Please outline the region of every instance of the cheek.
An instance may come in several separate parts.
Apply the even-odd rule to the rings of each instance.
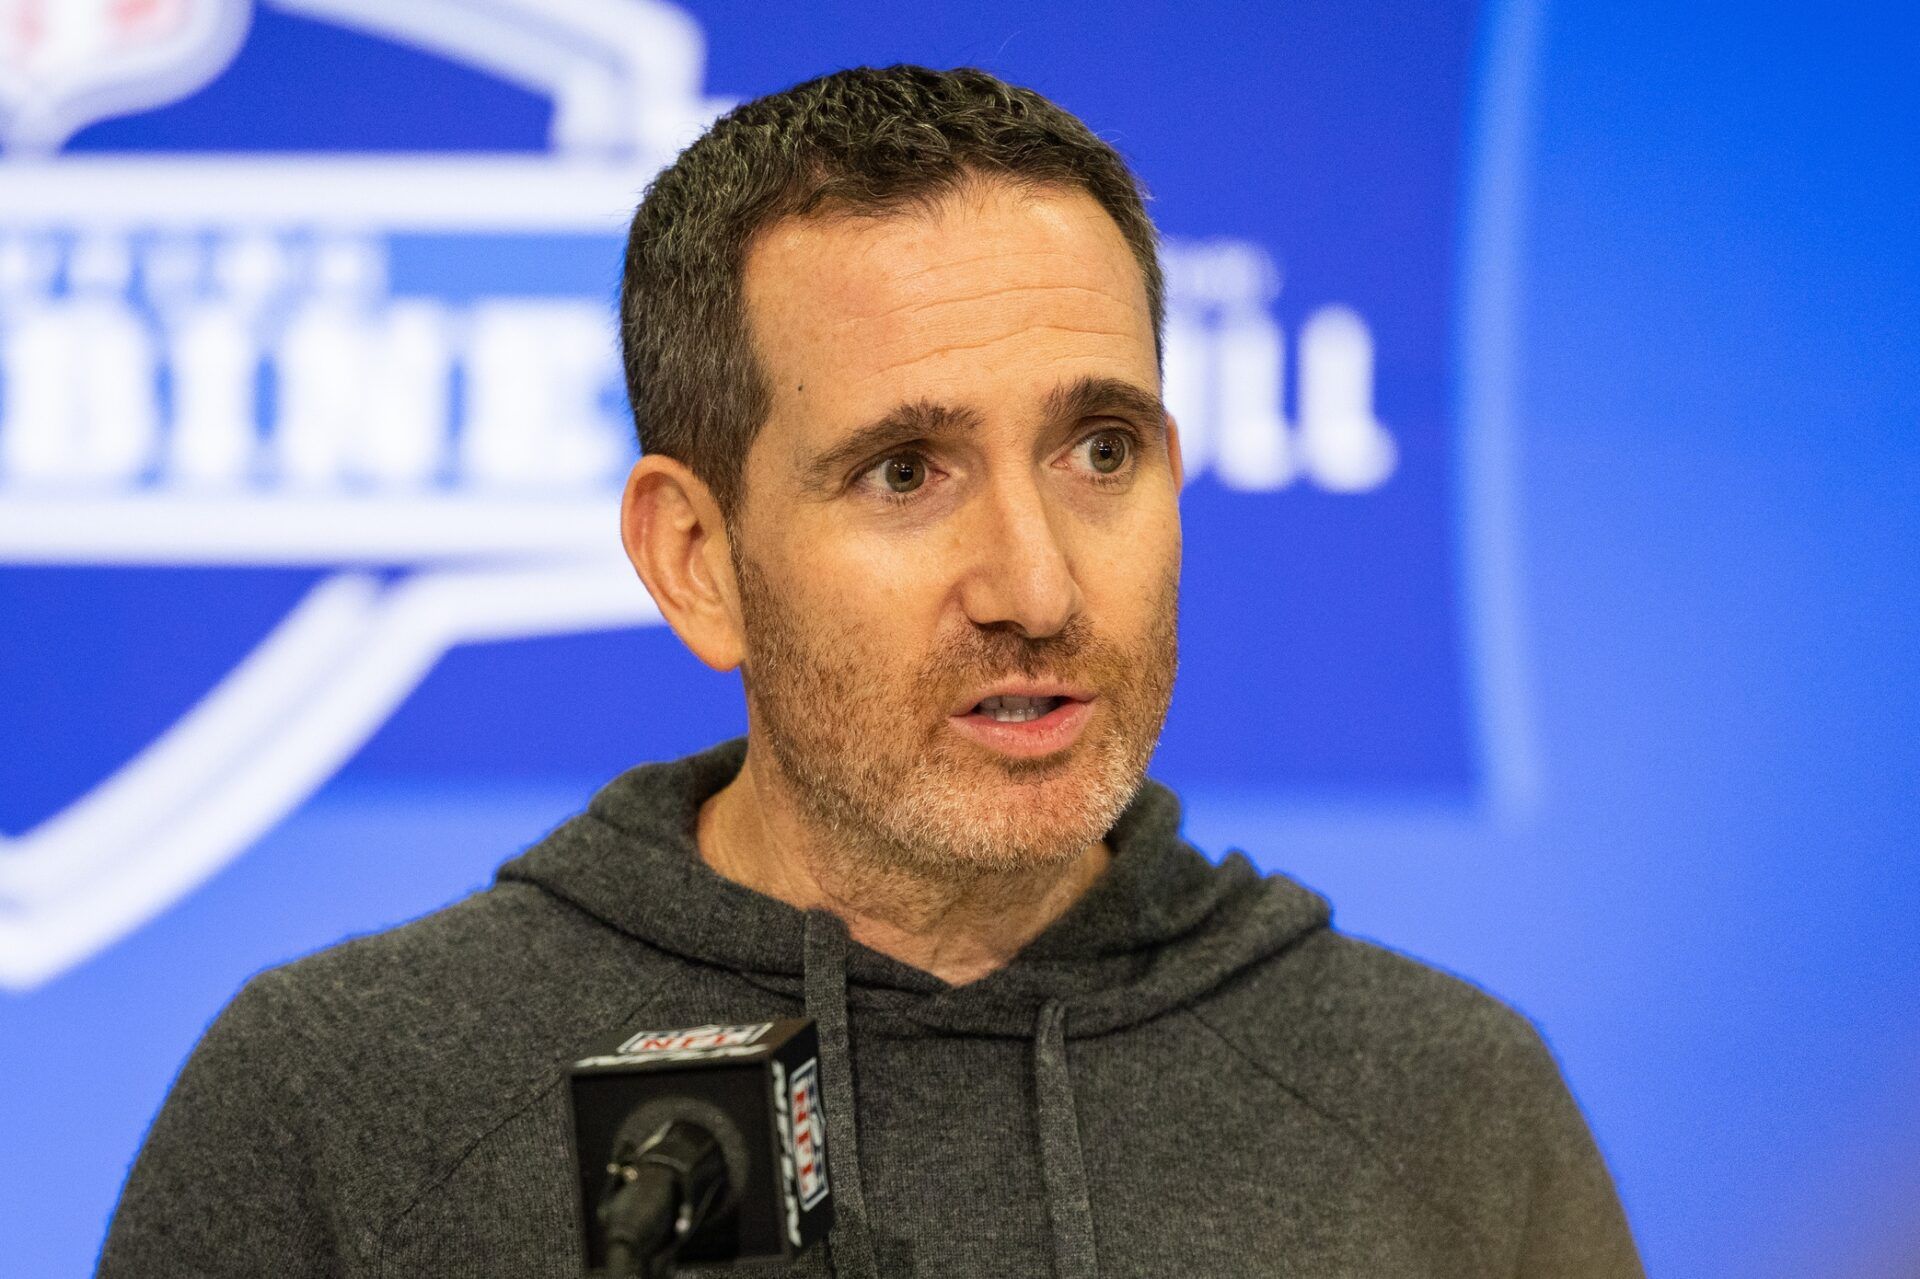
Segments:
[[[1096,501],[1093,515],[1078,522],[1083,540],[1078,557],[1083,567],[1083,587],[1102,581],[1110,584],[1106,590],[1153,597],[1163,579],[1178,572],[1183,548],[1176,492],[1156,481],[1154,490],[1125,505]]]
[[[1095,627],[1115,642],[1137,649],[1155,645],[1157,634],[1168,626],[1168,615],[1177,605],[1181,550],[1178,525],[1135,527],[1125,543],[1105,546],[1099,570],[1082,576],[1082,591]]]
[[[835,560],[847,582],[856,583],[865,597],[904,614],[935,618],[968,578],[983,570],[982,551],[1001,535],[990,500],[973,486],[954,486],[898,519],[854,522],[831,539],[837,548]]]
[[[789,580],[797,584],[793,607],[820,621],[817,631],[869,659],[892,665],[921,661],[939,615],[942,591],[938,556],[921,547],[905,547],[862,539],[828,541],[820,538],[813,546],[796,548],[800,557]]]

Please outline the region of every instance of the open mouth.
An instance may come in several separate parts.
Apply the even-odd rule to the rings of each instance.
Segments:
[[[1092,714],[1094,693],[1090,690],[1083,696],[1074,696],[1078,689],[1059,694],[1007,693],[985,697],[950,717],[949,724],[963,736],[985,748],[1006,757],[1034,759],[1055,755],[1071,747],[1083,732]]]
[[[1064,696],[1034,697],[1006,695],[989,697],[976,704],[971,713],[985,717],[999,723],[1024,723],[1038,719],[1073,700]]]

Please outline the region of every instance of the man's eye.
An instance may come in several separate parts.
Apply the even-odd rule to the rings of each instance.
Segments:
[[[1131,454],[1131,439],[1122,431],[1104,431],[1089,438],[1085,443],[1089,463],[1096,472],[1103,475],[1111,475],[1120,471],[1126,464]]]
[[[905,495],[918,489],[926,480],[926,464],[923,458],[915,454],[901,454],[884,460],[877,468],[880,478],[889,492],[896,495]]]

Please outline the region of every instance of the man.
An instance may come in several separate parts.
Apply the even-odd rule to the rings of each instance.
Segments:
[[[1120,158],[1068,113],[981,73],[896,68],[843,72],[740,107],[660,175],[633,220],[622,299],[624,356],[644,453],[625,492],[623,538],[640,577],[683,642],[718,671],[741,670],[751,725],[746,740],[625,774],[477,896],[390,934],[362,939],[254,979],[208,1032],[152,1129],[104,1246],[103,1274],[567,1275],[581,1270],[563,1080],[566,1061],[608,1028],[813,1017],[819,1025],[837,1226],[792,1272],[849,1276],[1636,1275],[1640,1267],[1606,1170],[1549,1054],[1526,1021],[1466,984],[1330,930],[1323,901],[1234,857],[1215,868],[1180,841],[1176,799],[1143,775],[1174,685],[1180,472],[1179,433],[1159,402],[1160,274],[1139,191]]]

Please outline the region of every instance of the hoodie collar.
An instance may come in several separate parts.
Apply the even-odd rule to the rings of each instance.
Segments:
[[[1053,1003],[1067,1010],[1068,1034],[1084,1036],[1143,1021],[1198,997],[1240,971],[1328,925],[1325,900],[1283,876],[1261,876],[1239,852],[1214,865],[1180,838],[1181,809],[1172,791],[1149,779],[1107,835],[1114,856],[1102,878],[1004,967],[960,988],[853,942],[846,949],[847,1001],[855,1010],[945,1033],[1031,1036],[1039,1010]],[[737,775],[747,752],[743,737],[676,761],[635,767],[606,786],[581,813],[500,870],[499,879],[535,884],[620,932],[695,962],[721,966],[770,987],[798,993],[804,975],[808,913],[721,877],[699,857],[695,836],[699,807]]]

